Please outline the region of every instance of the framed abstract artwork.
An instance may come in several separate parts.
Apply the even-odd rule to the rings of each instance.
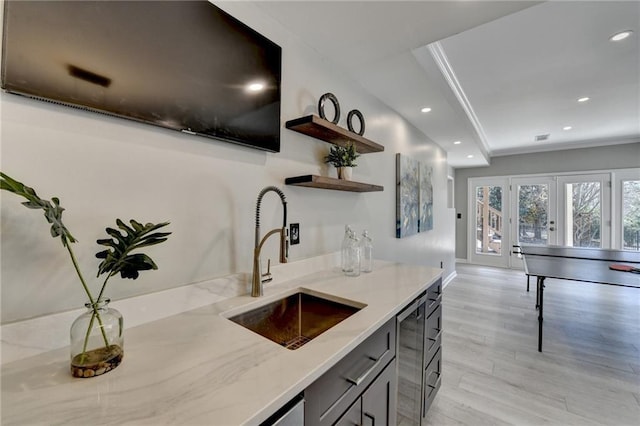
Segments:
[[[421,161],[419,164],[419,196],[420,214],[418,224],[418,231],[421,232],[433,229],[433,196],[432,175],[433,169]]]
[[[402,238],[433,229],[433,190],[432,179],[433,169],[428,164],[420,162],[410,157],[397,153],[396,158],[396,238]]]

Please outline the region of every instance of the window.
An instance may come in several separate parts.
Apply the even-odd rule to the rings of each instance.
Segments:
[[[629,250],[640,251],[640,180],[622,180],[622,249]]]

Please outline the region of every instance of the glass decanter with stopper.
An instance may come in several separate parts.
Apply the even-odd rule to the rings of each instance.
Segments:
[[[361,259],[361,272],[371,272],[373,265],[373,247],[372,240],[369,235],[367,230],[364,230],[360,241]]]
[[[360,276],[360,267],[361,257],[360,244],[355,232],[352,230],[350,230],[346,244],[345,251],[345,263],[343,271],[348,276]]]

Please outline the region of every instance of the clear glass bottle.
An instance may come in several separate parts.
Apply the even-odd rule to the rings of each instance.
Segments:
[[[341,248],[341,270],[346,273],[346,264],[348,253],[347,255],[348,248],[350,241],[350,236],[353,231],[349,225],[345,225],[345,232],[342,243]]]
[[[95,303],[95,307],[90,303],[86,303],[87,311],[78,317],[73,323],[70,330],[71,345],[70,350],[71,374],[75,377],[92,377],[100,375],[112,370],[120,364],[123,357],[123,318],[119,311],[108,306],[110,299],[101,299]]]
[[[361,257],[361,272],[371,272],[373,264],[373,249],[372,240],[369,236],[367,230],[364,230],[360,243]]]
[[[361,257],[360,244],[355,232],[351,231],[349,234],[349,240],[347,246],[345,262],[345,268],[344,273],[348,276],[360,276],[360,267]]]

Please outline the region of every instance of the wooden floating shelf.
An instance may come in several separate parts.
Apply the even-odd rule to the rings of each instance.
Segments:
[[[304,176],[291,177],[285,179],[285,185],[291,185],[309,187],[315,188],[337,190],[355,192],[370,192],[383,191],[383,186],[376,185],[327,177],[315,175],[302,175]]]
[[[361,154],[380,152],[384,151],[385,147],[366,138],[348,130],[338,126],[327,120],[321,118],[315,115],[309,115],[297,119],[291,120],[286,122],[286,128],[339,146],[345,146],[351,143],[355,145],[357,152]]]

